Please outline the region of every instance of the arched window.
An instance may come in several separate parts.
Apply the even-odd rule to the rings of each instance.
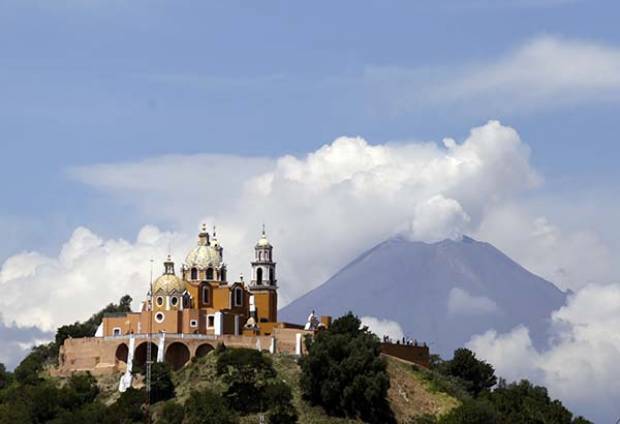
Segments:
[[[210,302],[210,298],[209,294],[210,294],[208,286],[203,286],[202,291],[202,303],[205,304],[209,304]]]
[[[191,269],[191,280],[197,280],[198,278],[198,271],[195,267]]]
[[[262,284],[263,272],[262,268],[259,267],[256,272],[256,276],[257,284]]]
[[[274,281],[274,270],[275,269],[271,268],[269,270],[269,280],[271,285],[273,285]]]
[[[206,279],[209,280],[213,280],[214,275],[214,271],[213,268],[209,267],[206,271]]]
[[[240,287],[236,287],[234,293],[234,305],[237,306],[242,306],[243,304],[243,291]]]
[[[259,261],[262,261],[263,257],[263,253],[261,252],[260,251],[258,255],[259,257]]]

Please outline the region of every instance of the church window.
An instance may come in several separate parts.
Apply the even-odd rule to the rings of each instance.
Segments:
[[[165,317],[163,313],[162,312],[158,312],[155,316],[155,321],[159,323],[162,323],[164,321]]]
[[[202,300],[203,304],[208,304],[210,300],[209,297],[210,292],[209,291],[209,287],[207,286],[203,286],[202,291]]]
[[[196,320],[190,320],[190,327],[195,328],[198,326],[198,321]]]
[[[162,306],[164,304],[164,300],[162,296],[158,296],[156,299],[156,303],[158,306]]]
[[[206,271],[206,279],[209,280],[213,280],[214,273],[213,268],[209,267]]]
[[[274,283],[274,270],[275,269],[271,268],[269,270],[269,280],[271,285],[275,284]]]
[[[263,257],[263,253],[261,252],[259,252],[259,261],[262,261]]]
[[[207,327],[209,328],[213,328],[215,325],[215,317],[213,315],[209,315],[207,318]]]
[[[191,269],[191,280],[197,280],[198,278],[198,271],[195,267]]]
[[[241,288],[237,287],[234,292],[234,305],[237,306],[242,306],[243,304],[243,291]]]
[[[113,336],[120,336],[122,334],[121,329],[122,328],[116,327],[114,328],[113,329]]]
[[[176,297],[171,297],[170,302],[172,306],[176,306],[178,303],[178,298]]]
[[[256,276],[257,284],[262,284],[263,272],[262,268],[258,268],[256,272]]]

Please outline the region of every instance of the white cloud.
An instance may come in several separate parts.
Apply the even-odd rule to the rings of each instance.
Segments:
[[[460,239],[470,219],[456,200],[452,199],[448,199],[440,194],[432,197],[426,201],[420,203],[416,206],[413,220],[411,224],[411,234],[412,238],[428,242],[439,241],[445,239]]]
[[[620,48],[589,41],[574,40],[546,35],[532,39],[505,55],[490,61],[451,68],[415,69],[392,67],[369,67],[365,74],[365,80],[382,107],[394,113],[408,112],[434,104],[461,107],[469,112],[482,110],[494,113],[537,110],[543,108],[554,108],[565,105],[605,101],[620,99]]]
[[[404,337],[404,333],[399,323],[395,321],[368,316],[365,316],[360,318],[362,325],[368,327],[369,330],[380,338],[387,336],[394,340],[400,340]]]
[[[553,397],[559,398],[572,409],[597,422],[611,422],[620,416],[620,411],[614,395],[620,392],[620,367],[617,362],[620,357],[620,336],[617,330],[620,325],[620,284],[612,285],[588,285],[569,298],[568,304],[555,312],[552,317],[552,331],[549,350],[538,351],[534,348],[526,328],[518,327],[506,334],[499,335],[493,331],[472,338],[467,345],[480,356],[492,363],[500,375],[511,379],[528,378],[547,387]]]
[[[612,254],[607,245],[598,234],[589,229],[563,230],[549,222],[545,216],[534,215],[523,206],[512,202],[488,208],[485,217],[480,226],[474,234],[481,240],[489,240],[529,270],[553,282],[561,288],[578,289],[590,283],[603,283],[612,281],[619,276],[617,266],[614,266]]]
[[[266,222],[269,235],[276,248],[283,304],[321,283],[361,251],[399,231],[413,230],[413,238],[425,240],[458,235],[479,226],[487,208],[537,186],[542,180],[529,164],[529,150],[515,130],[491,120],[485,125],[472,129],[470,134],[461,144],[449,138],[440,143],[392,143],[372,145],[362,138],[341,137],[304,157],[284,156],[275,160],[212,155],[172,156],[119,165],[106,164],[72,170],[71,174],[77,179],[135,204],[144,211],[147,219],[159,219],[163,216],[172,222],[177,230],[186,234],[193,234],[201,219],[216,224],[233,276],[240,272],[248,273],[252,250],[262,222]]]
[[[481,315],[497,313],[498,311],[498,306],[494,301],[484,296],[475,296],[460,288],[453,288],[450,292],[448,298],[448,312],[453,315]]]
[[[173,253],[178,252],[178,246],[186,247],[190,240],[173,233],[163,233],[154,227],[146,226],[140,232],[135,242],[120,240],[102,240],[86,228],[77,228],[68,242],[63,245],[58,257],[46,257],[40,254],[26,253],[13,256],[5,262],[0,275],[0,286],[3,292],[0,302],[4,322],[24,327],[35,327],[53,333],[58,326],[78,320],[84,320],[110,302],[115,301],[128,292],[134,299],[134,307],[144,298],[149,285],[150,259],[155,258],[154,273],[160,273],[161,261],[170,245]]]

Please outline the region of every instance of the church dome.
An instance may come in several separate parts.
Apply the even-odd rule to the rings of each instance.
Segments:
[[[191,268],[206,269],[210,267],[219,268],[222,263],[222,249],[214,235],[214,243],[211,242],[210,237],[206,229],[206,225],[203,224],[202,230],[199,234],[197,246],[187,254],[185,261],[186,268]]]
[[[153,290],[153,294],[158,294],[169,295],[175,293],[183,293],[185,290],[185,282],[180,278],[173,274],[162,274],[154,283]]]
[[[258,241],[256,246],[259,247],[271,247],[271,245],[268,239],[267,238],[264,226],[263,225],[263,230],[261,236],[261,237]]]
[[[183,293],[185,290],[185,282],[180,278],[175,275],[174,267],[174,263],[172,260],[169,254],[164,264],[164,273],[154,282],[153,289],[153,294],[158,294],[169,295],[175,293]]]
[[[186,255],[185,263],[188,268],[192,268],[195,267],[201,269],[205,269],[209,267],[219,268],[222,261],[220,253],[216,247],[212,245],[198,245]]]

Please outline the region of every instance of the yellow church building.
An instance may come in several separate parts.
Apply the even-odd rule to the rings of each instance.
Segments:
[[[139,312],[104,317],[99,336],[118,336],[131,334],[154,333],[226,335],[270,335],[275,327],[302,327],[277,322],[277,291],[276,266],[273,255],[273,247],[267,238],[264,230],[254,249],[254,259],[251,263],[252,269],[252,280],[247,284],[241,276],[237,282],[228,282],[226,265],[223,260],[223,248],[214,234],[209,234],[203,224],[197,244],[187,255],[178,273],[170,256],[163,262],[163,273],[154,282]]]
[[[59,365],[56,371],[59,375],[80,371],[89,371],[97,374],[125,372],[128,379],[132,364],[145,364],[147,359],[168,362],[176,369],[181,367],[192,358],[203,356],[220,343],[233,347],[248,347],[271,352],[283,352],[300,355],[304,351],[303,336],[313,334],[320,327],[329,325],[330,317],[317,318],[313,312],[305,325],[277,322],[278,290],[273,247],[268,240],[264,229],[254,248],[254,259],[251,263],[252,273],[249,283],[240,277],[238,281],[229,282],[226,265],[223,259],[223,249],[214,232],[210,235],[204,224],[198,236],[197,245],[191,249],[178,270],[170,255],[163,263],[163,273],[152,282],[139,311],[134,312],[106,314],[94,337],[66,339],[59,352]],[[128,381],[122,380],[122,387],[128,387]]]

